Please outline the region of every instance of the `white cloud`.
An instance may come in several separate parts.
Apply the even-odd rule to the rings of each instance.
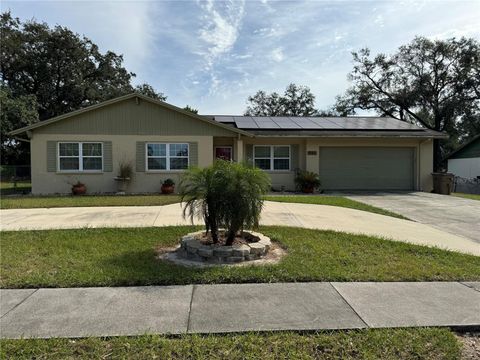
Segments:
[[[204,3],[201,3],[201,7],[204,12],[203,18],[204,22],[204,26],[199,30],[199,37],[206,45],[207,49],[203,52],[208,68],[212,67],[217,59],[230,51],[233,47],[238,37],[244,14],[244,1],[236,2],[216,2],[209,0]]]
[[[283,49],[280,47],[276,48],[270,53],[270,55],[271,59],[277,62],[282,62],[284,59]]]

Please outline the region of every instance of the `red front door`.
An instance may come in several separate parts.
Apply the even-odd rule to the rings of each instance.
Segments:
[[[217,159],[221,159],[229,161],[233,160],[232,159],[232,147],[228,147],[228,146],[223,147],[219,146],[220,147],[215,147],[215,158]]]

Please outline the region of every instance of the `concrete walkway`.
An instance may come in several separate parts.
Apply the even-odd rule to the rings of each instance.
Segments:
[[[247,331],[344,329],[398,327],[439,326],[480,327],[480,283],[436,282],[388,283],[313,283],[241,284],[101,288],[85,288],[0,290],[1,317],[0,322],[1,338],[39,337],[67,337],[138,335],[149,333],[165,334],[242,332]]]
[[[423,223],[444,231],[470,239],[476,242],[480,245],[480,201],[452,196],[441,195],[422,192],[414,192],[410,193],[386,193],[364,194],[349,194],[349,198],[398,213],[417,222]]]
[[[480,244],[470,239],[442,231],[429,225],[347,208],[318,205],[274,202],[266,201],[261,221],[262,225],[294,226],[313,229],[330,230],[378,236],[393,240],[437,247],[480,256]],[[59,229],[93,227],[147,227],[154,226],[187,225],[191,223],[182,219],[180,203],[164,206],[124,207],[86,207],[64,208],[16,209],[0,210],[0,230],[10,230]]]

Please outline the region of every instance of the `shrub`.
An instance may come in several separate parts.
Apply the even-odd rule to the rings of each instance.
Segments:
[[[268,192],[271,186],[269,177],[266,173],[259,169],[246,164],[242,164],[221,160],[217,160],[212,166],[201,169],[193,168],[185,173],[180,183],[180,190],[181,200],[184,205],[183,214],[185,218],[203,217],[207,232],[211,231],[213,243],[218,242],[218,227],[225,227],[227,236],[226,245],[231,245],[237,233],[247,227],[257,227],[263,205],[262,195]]]
[[[321,183],[320,178],[319,180],[319,175],[313,172],[303,171],[298,172],[298,173],[295,178],[295,182],[298,190],[309,193],[313,192],[314,189],[318,189],[320,187]]]
[[[133,166],[131,162],[126,161],[122,161],[121,163],[120,161],[119,167],[118,178],[121,179],[131,179],[133,175]]]

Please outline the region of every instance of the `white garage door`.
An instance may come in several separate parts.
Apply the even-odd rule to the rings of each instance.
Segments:
[[[320,147],[319,158],[320,162],[319,167],[319,173],[322,184],[322,189],[329,190],[412,190],[414,187],[414,148],[380,147]]]

